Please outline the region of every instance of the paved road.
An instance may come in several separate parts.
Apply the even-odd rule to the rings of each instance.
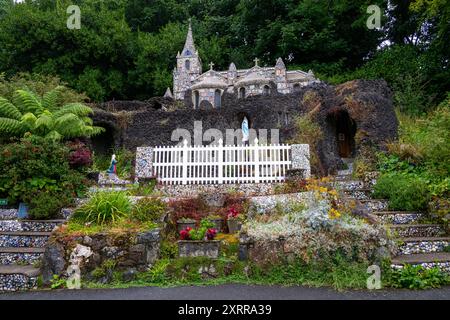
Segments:
[[[228,284],[226,285],[200,287],[196,286],[190,286],[171,288],[145,287],[121,289],[99,289],[36,291],[0,294],[0,300],[88,300],[92,299],[99,300],[212,300],[306,300],[350,299],[355,300],[405,299],[420,300],[434,299],[450,300],[450,287],[438,289],[417,291],[403,290],[361,291],[352,291],[340,292],[327,288],[290,287],[268,286],[258,286]]]

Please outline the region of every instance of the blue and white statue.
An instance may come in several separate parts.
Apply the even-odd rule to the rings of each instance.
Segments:
[[[111,159],[111,163],[109,169],[108,168],[107,173],[112,174],[116,174],[117,172],[116,164],[117,164],[116,156],[117,155],[113,154]]]
[[[244,117],[244,119],[242,123],[242,132],[243,138],[242,136],[242,141],[244,145],[248,145],[249,143],[249,128],[248,121],[247,117]]]

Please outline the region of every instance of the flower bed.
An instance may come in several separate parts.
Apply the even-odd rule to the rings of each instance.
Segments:
[[[365,220],[351,216],[348,212],[343,211],[345,207],[340,204],[334,191],[321,187],[316,187],[313,194],[317,197],[315,201],[301,202],[292,202],[288,204],[284,204],[281,212],[274,212],[272,204],[265,210],[248,221],[243,227],[241,238],[241,256],[257,263],[266,264],[276,263],[286,258],[299,258],[304,261],[317,261],[339,254],[351,261],[369,261],[380,260],[389,256],[389,253],[395,250],[393,242],[387,239],[386,231],[382,227],[375,225],[371,225]]]

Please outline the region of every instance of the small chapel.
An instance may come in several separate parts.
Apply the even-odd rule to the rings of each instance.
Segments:
[[[281,94],[287,94],[299,91],[301,87],[320,82],[314,75],[312,71],[306,72],[299,70],[287,70],[282,58],[278,58],[274,67],[261,67],[257,58],[254,60],[255,64],[251,69],[237,69],[235,64],[232,62],[227,71],[218,71],[214,70],[214,64],[210,62],[208,71],[203,73],[202,68],[202,62],[198,52],[195,47],[191,23],[189,23],[188,33],[183,50],[177,54],[177,64],[173,72],[173,98],[176,100],[192,99],[192,104],[195,109],[199,108],[201,103],[205,101],[214,108],[220,108],[222,104],[222,97],[224,93],[234,94],[240,99],[244,99],[251,96],[260,95],[269,95],[275,91]],[[169,89],[165,95],[171,95]]]

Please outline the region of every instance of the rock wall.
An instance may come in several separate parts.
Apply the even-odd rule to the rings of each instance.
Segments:
[[[68,277],[67,271],[70,266],[76,265],[79,269],[83,278],[92,279],[94,276],[93,272],[104,267],[105,261],[115,266],[114,269],[129,272],[134,270],[139,271],[143,271],[151,265],[159,258],[160,248],[160,232],[158,228],[144,233],[135,233],[131,232],[119,234],[109,233],[100,233],[88,236],[67,235],[59,231],[54,232],[46,247],[42,262],[41,270],[44,283],[48,284],[54,275],[62,277]],[[108,274],[104,274],[106,278],[100,281],[108,282]]]
[[[324,136],[317,146],[320,164],[313,169],[313,173],[325,174],[330,173],[343,166],[339,153],[334,115],[344,112],[348,114],[356,130],[351,152],[351,156],[357,155],[362,144],[383,148],[385,143],[396,137],[398,124],[392,102],[392,94],[384,80],[356,80],[336,86],[317,84],[304,87],[298,92],[285,95],[276,93],[266,96],[257,96],[240,99],[234,94],[224,94],[221,109],[213,109],[209,106],[201,105],[199,109],[193,110],[191,101],[187,100],[183,103],[165,98],[154,98],[148,101],[140,102],[113,101],[99,105],[95,108],[94,123],[108,127],[104,137],[94,138],[100,140],[93,146],[111,143],[111,147],[125,147],[131,149],[142,146],[176,145],[179,141],[172,141],[172,132],[177,129],[187,129],[193,137],[194,121],[202,121],[202,132],[214,128],[220,130],[225,137],[226,129],[240,129],[244,116],[248,117],[250,128],[257,130],[264,129],[269,130],[268,139],[271,143],[270,129],[279,129],[279,142],[288,143],[296,131],[295,117],[309,113],[322,129]]]

